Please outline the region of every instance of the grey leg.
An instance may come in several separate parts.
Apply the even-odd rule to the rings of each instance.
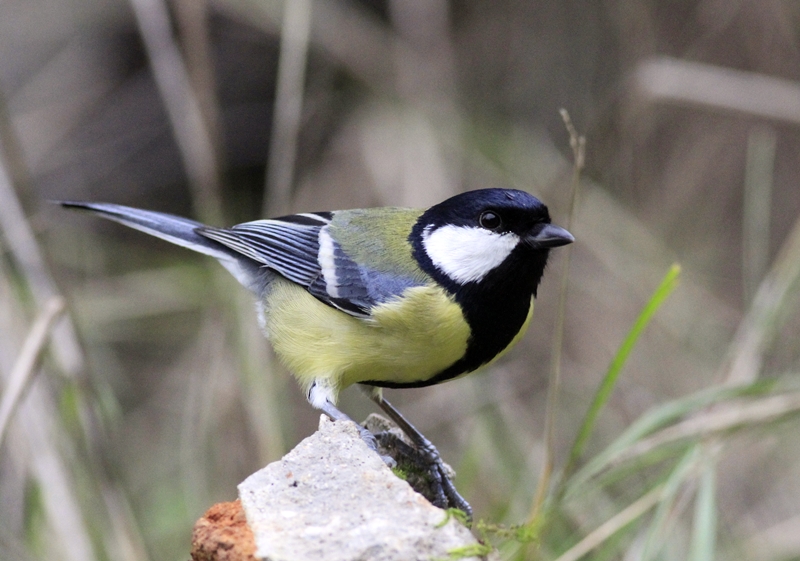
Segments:
[[[365,388],[371,398],[403,431],[416,446],[431,467],[431,477],[441,485],[443,495],[446,497],[445,505],[449,505],[459,509],[466,513],[469,520],[472,520],[472,509],[469,504],[458,492],[448,476],[439,453],[435,446],[417,429],[389,402],[379,393]]]

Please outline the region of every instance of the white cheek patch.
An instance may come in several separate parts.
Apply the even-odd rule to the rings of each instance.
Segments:
[[[318,261],[320,265],[322,274],[326,284],[326,292],[333,298],[338,298],[338,280],[336,270],[334,255],[335,252],[333,240],[328,231],[328,227],[326,226],[320,229],[318,240],[319,244]]]
[[[521,240],[516,234],[510,233],[499,234],[482,228],[447,225],[434,230],[426,229],[423,233],[423,247],[435,266],[455,282],[462,283],[479,281],[504,261]]]

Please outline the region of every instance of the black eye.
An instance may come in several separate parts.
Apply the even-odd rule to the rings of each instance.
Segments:
[[[495,230],[499,228],[502,224],[502,220],[498,214],[492,211],[484,211],[479,218],[479,223],[481,227],[491,230]]]

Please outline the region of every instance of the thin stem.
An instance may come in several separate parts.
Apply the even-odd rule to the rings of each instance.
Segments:
[[[32,296],[37,308],[44,309],[53,297],[59,296],[59,292],[18,196],[6,163],[6,138],[0,138],[0,232],[6,245],[20,269],[27,288]],[[84,365],[84,358],[71,317],[67,316],[53,329],[53,356],[61,371],[71,378],[79,376]]]
[[[197,97],[192,88],[187,68],[172,33],[169,12],[163,0],[130,0],[131,5],[148,55],[154,78],[165,107],[173,132],[192,189],[196,215],[204,222],[221,223],[221,197],[219,191],[219,171],[213,146]]]
[[[665,487],[660,485],[644,495],[590,533],[583,539],[555,560],[558,561],[576,561],[599,546],[612,536],[643,515],[660,501]]]
[[[43,350],[55,323],[65,309],[65,304],[63,298],[55,296],[51,298],[37,318],[23,344],[21,350],[9,376],[7,385],[0,401],[0,448],[1,448],[7,425],[33,379]]]
[[[567,246],[563,254],[564,258],[561,280],[551,363],[551,368],[547,399],[547,411],[545,421],[545,456],[543,468],[537,488],[528,522],[533,524],[540,512],[546,496],[553,470],[556,413],[561,377],[561,358],[563,346],[564,319],[568,285],[568,277],[572,246]],[[561,109],[560,113],[570,136],[570,146],[573,152],[573,170],[570,201],[567,216],[567,230],[571,229],[574,215],[580,178],[585,162],[585,137],[578,134],[566,109]]]
[[[280,56],[278,66],[277,86],[272,131],[270,141],[262,214],[266,216],[286,214],[290,207],[291,192],[294,180],[294,173],[302,107],[312,12],[311,0],[286,0],[283,7],[284,11],[281,32]]]

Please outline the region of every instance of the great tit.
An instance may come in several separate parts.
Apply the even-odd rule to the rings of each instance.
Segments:
[[[244,223],[228,228],[213,227],[172,215],[106,203],[62,202],[63,206],[88,210],[131,227],[216,258],[242,284],[256,295],[259,322],[277,355],[302,386],[310,403],[336,420],[349,418],[335,407],[340,390],[357,383],[378,388],[404,388],[428,386],[454,379],[491,363],[517,343],[528,327],[538,286],[544,272],[550,249],[575,241],[567,230],[552,224],[546,205],[525,191],[505,189],[485,189],[461,193],[425,210],[392,207],[305,213]],[[436,449],[379,395],[379,389],[372,397],[440,464]],[[456,494],[456,506],[469,510]]]

